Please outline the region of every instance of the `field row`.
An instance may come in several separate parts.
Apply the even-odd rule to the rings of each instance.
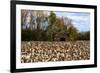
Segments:
[[[44,42],[34,41],[26,42],[28,41],[23,41],[21,44],[21,63],[27,63],[38,62],[42,62],[57,61],[65,61],[80,60],[89,60],[90,58],[90,42],[88,41],[78,41],[62,42]]]

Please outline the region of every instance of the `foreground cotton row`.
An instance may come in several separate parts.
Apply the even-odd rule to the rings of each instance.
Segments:
[[[34,41],[26,42],[28,41],[23,41],[21,44],[21,63],[29,63],[38,62],[42,62],[57,61],[65,61],[80,60],[89,60],[90,58],[90,42],[88,41],[77,41],[61,42],[46,42]]]

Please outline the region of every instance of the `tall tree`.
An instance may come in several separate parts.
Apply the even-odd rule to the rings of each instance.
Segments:
[[[54,32],[55,28],[54,30],[55,27],[54,27],[56,20],[56,14],[52,11],[51,10],[49,17],[48,18],[48,22],[47,33],[48,39],[52,41],[53,39]]]

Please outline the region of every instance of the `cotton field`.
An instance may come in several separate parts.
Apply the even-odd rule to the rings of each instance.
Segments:
[[[63,41],[65,42],[60,41],[56,41],[55,43],[55,41],[51,42],[37,41],[22,41],[21,46],[21,63],[27,63],[42,62],[46,62],[55,61],[53,62],[58,61],[66,61],[81,60],[89,60],[90,58],[90,42],[88,41],[69,41],[67,42]]]

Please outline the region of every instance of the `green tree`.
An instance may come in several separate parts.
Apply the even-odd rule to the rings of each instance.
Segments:
[[[49,17],[48,16],[49,21],[49,25],[52,26],[54,23],[55,25],[56,18],[56,14],[52,11],[51,10]]]
[[[90,40],[90,31],[86,31],[88,32],[79,32],[78,35],[78,40]]]
[[[47,32],[48,40],[52,41],[54,36],[55,30],[55,25],[54,27],[56,19],[56,14],[52,11],[51,11],[49,16],[48,19],[48,23]]]
[[[64,24],[64,22],[63,18],[56,17],[56,14],[55,13],[51,11],[49,18],[48,16],[49,20],[49,26],[47,27],[47,31],[48,39],[52,41],[53,40],[54,42],[55,35],[58,34],[60,33],[58,32],[63,32],[68,29],[66,27]],[[66,29],[65,30],[65,28],[66,28]]]
[[[78,30],[74,27],[73,26],[69,27],[69,29],[67,31],[69,39],[70,40],[72,41],[77,40]]]

